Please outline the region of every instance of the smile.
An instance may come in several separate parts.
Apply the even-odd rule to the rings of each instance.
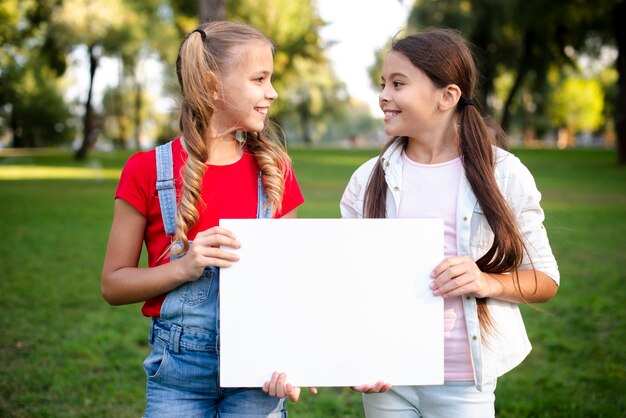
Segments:
[[[265,107],[255,107],[254,109],[258,112],[264,115],[267,115],[268,111],[269,108]]]
[[[384,113],[384,120],[386,121],[396,116],[400,113],[399,111],[395,111],[385,110]]]

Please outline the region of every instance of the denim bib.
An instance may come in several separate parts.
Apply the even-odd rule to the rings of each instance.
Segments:
[[[160,319],[181,327],[189,327],[211,332],[219,339],[219,268],[212,266],[206,267],[201,277],[194,281],[188,282],[169,292],[161,308]],[[176,229],[176,215],[177,211],[175,183],[173,173],[173,164],[171,142],[156,148],[157,178],[156,184],[165,231],[168,236],[173,237]],[[259,172],[258,181],[258,191],[257,218],[271,218],[272,206],[265,207],[268,198],[263,187],[261,172]],[[177,254],[170,257],[170,261],[181,256]]]
[[[144,362],[144,367],[147,377],[146,402],[145,418],[161,417],[219,416],[242,417],[286,418],[285,399],[270,396],[258,388],[224,388],[220,386],[219,347],[219,269],[212,266],[204,269],[203,274],[194,281],[186,283],[169,292],[163,302],[159,318],[152,318],[150,333],[151,352]],[[176,227],[176,192],[173,170],[171,142],[157,148],[157,188],[166,235],[173,237]],[[271,207],[264,208],[267,198],[259,173],[258,184],[258,201],[257,218],[271,218]],[[179,256],[170,257],[170,261]]]

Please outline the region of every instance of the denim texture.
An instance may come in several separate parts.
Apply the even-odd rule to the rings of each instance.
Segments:
[[[186,283],[169,292],[162,305],[160,317],[152,319],[150,334],[151,352],[144,362],[144,367],[147,377],[147,403],[145,418],[216,417],[232,418],[247,417],[286,417],[285,400],[267,395],[259,388],[220,388],[219,380],[219,269],[213,266],[205,268],[202,275],[195,281]],[[171,143],[157,148],[157,186],[166,233],[172,236],[176,223],[176,197],[172,172]],[[265,207],[267,198],[259,173],[257,218],[270,218],[272,207]]]

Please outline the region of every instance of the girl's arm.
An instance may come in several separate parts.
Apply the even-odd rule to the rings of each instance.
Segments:
[[[146,218],[130,204],[122,199],[116,199],[113,219],[102,272],[102,296],[111,305],[119,305],[140,302],[165,293],[188,281],[193,281],[199,277],[206,266],[228,267],[239,258],[231,253],[220,249],[219,245],[227,245],[238,249],[240,245],[233,234],[222,228],[217,227],[198,233],[191,247],[185,256],[163,265],[151,268],[138,268],[146,225]]]
[[[487,297],[505,300],[516,303],[539,303],[548,301],[557,294],[558,287],[554,280],[542,271],[536,270],[518,270],[519,288],[516,283],[514,274],[494,274],[481,272],[475,262],[468,257],[462,257],[449,257],[445,259],[433,270],[431,287],[434,294],[446,297],[452,297],[467,294],[471,294],[478,298],[483,298]]]
[[[514,213],[524,239],[525,247],[530,253],[526,254],[518,272],[518,285],[514,274],[494,274],[481,272],[473,260],[466,256],[448,257],[434,269],[432,274],[433,280],[431,284],[434,294],[449,297],[471,294],[479,298],[489,297],[517,303],[539,303],[548,301],[557,293],[560,277],[556,261],[550,246],[546,231],[543,225],[545,215],[540,205],[541,195],[531,174],[519,159],[510,156],[502,159],[500,175],[508,180],[504,186],[504,193]]]

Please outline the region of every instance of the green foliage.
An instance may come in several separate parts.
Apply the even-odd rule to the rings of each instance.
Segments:
[[[601,85],[595,80],[571,76],[566,79],[559,88],[554,91],[551,97],[551,101],[549,108],[553,123],[557,126],[566,126],[574,132],[589,131],[595,130],[603,123],[603,116],[604,98]]]
[[[371,113],[369,106],[364,103],[353,100],[351,100],[346,109],[333,115],[332,121],[325,125],[326,132],[321,135],[318,143],[326,143],[332,146],[336,146],[338,140],[346,140],[357,141],[359,137],[373,137],[384,128],[383,120],[374,118]]]
[[[9,107],[0,107],[0,130],[7,129],[11,124],[13,139],[11,145],[18,147],[35,147],[67,144],[71,142],[75,133],[69,123],[71,116],[68,108],[63,99],[60,83],[49,68],[38,60],[32,59],[23,66],[13,65],[0,78],[8,79],[13,78],[13,82],[0,88],[5,95]]]
[[[474,46],[481,75],[481,86],[477,97],[489,108],[488,113],[498,115],[504,128],[508,130],[512,120],[517,122],[517,129],[524,130],[533,125],[543,131],[548,111],[546,104],[550,91],[547,81],[548,74],[554,67],[560,72],[566,69],[576,67],[576,56],[584,53],[594,57],[598,56],[605,45],[615,45],[612,18],[615,6],[622,0],[609,0],[597,3],[580,0],[558,0],[547,2],[540,0],[515,0],[509,1],[487,0],[416,0],[408,22],[412,28],[422,28],[426,26],[449,27],[459,30]],[[577,118],[586,119],[585,126],[598,126],[596,107],[591,111]],[[503,76],[512,79],[506,90],[502,90],[503,83],[497,80]],[[563,120],[553,116],[553,120]]]
[[[63,143],[71,139],[72,132],[65,123],[69,116],[67,107],[64,103],[57,79],[58,72],[64,70],[64,66],[55,60],[45,60],[42,56],[53,57],[57,51],[53,48],[42,50],[46,46],[44,40],[47,20],[52,12],[54,1],[14,1],[10,0],[0,3],[0,134],[6,133],[12,137],[11,145],[16,146],[37,146]]]
[[[343,105],[342,101],[346,96],[344,86],[335,76],[325,54],[319,32],[324,24],[310,0],[230,0],[228,4],[228,16],[234,20],[243,21],[256,27],[268,36],[276,45],[273,82],[281,98],[272,107],[272,115],[280,120],[296,115],[301,121],[304,136],[308,130],[314,129],[312,125],[329,115],[333,114]]]
[[[299,125],[296,136],[302,138],[304,142],[309,144],[318,139],[327,130],[329,119],[337,120],[343,116],[346,109],[347,94],[344,84],[336,79],[328,61],[314,61],[300,57],[295,57],[293,66],[293,70],[283,74],[283,78],[279,80],[276,87],[280,92],[281,100],[276,103],[274,114],[281,122],[286,124],[290,123]],[[282,87],[277,85],[282,83]],[[293,135],[289,135],[292,140]]]
[[[85,163],[77,163],[65,152],[0,156],[0,217],[7,222],[0,222],[0,276],[0,306],[5,314],[0,317],[3,370],[0,374],[0,417],[140,417],[144,406],[145,377],[141,365],[149,350],[147,343],[148,321],[141,316],[138,305],[110,307],[100,297],[100,271],[113,209],[113,197],[119,171],[129,153],[95,153]],[[623,387],[626,380],[626,322],[623,251],[626,246],[626,170],[614,166],[615,152],[588,150],[519,150],[515,152],[535,175],[547,217],[546,224],[563,280],[558,295],[546,305],[522,307],[533,350],[523,364],[498,380],[496,406],[498,418],[550,418],[623,417],[626,406]],[[299,211],[300,218],[339,217],[338,201],[354,169],[377,152],[373,150],[290,150],[306,201]],[[347,389],[321,388],[317,397],[304,390],[300,402],[289,405],[290,417],[363,417],[359,395]],[[28,173],[40,169],[65,178],[35,180]],[[22,167],[22,179],[7,180],[9,171]]]

